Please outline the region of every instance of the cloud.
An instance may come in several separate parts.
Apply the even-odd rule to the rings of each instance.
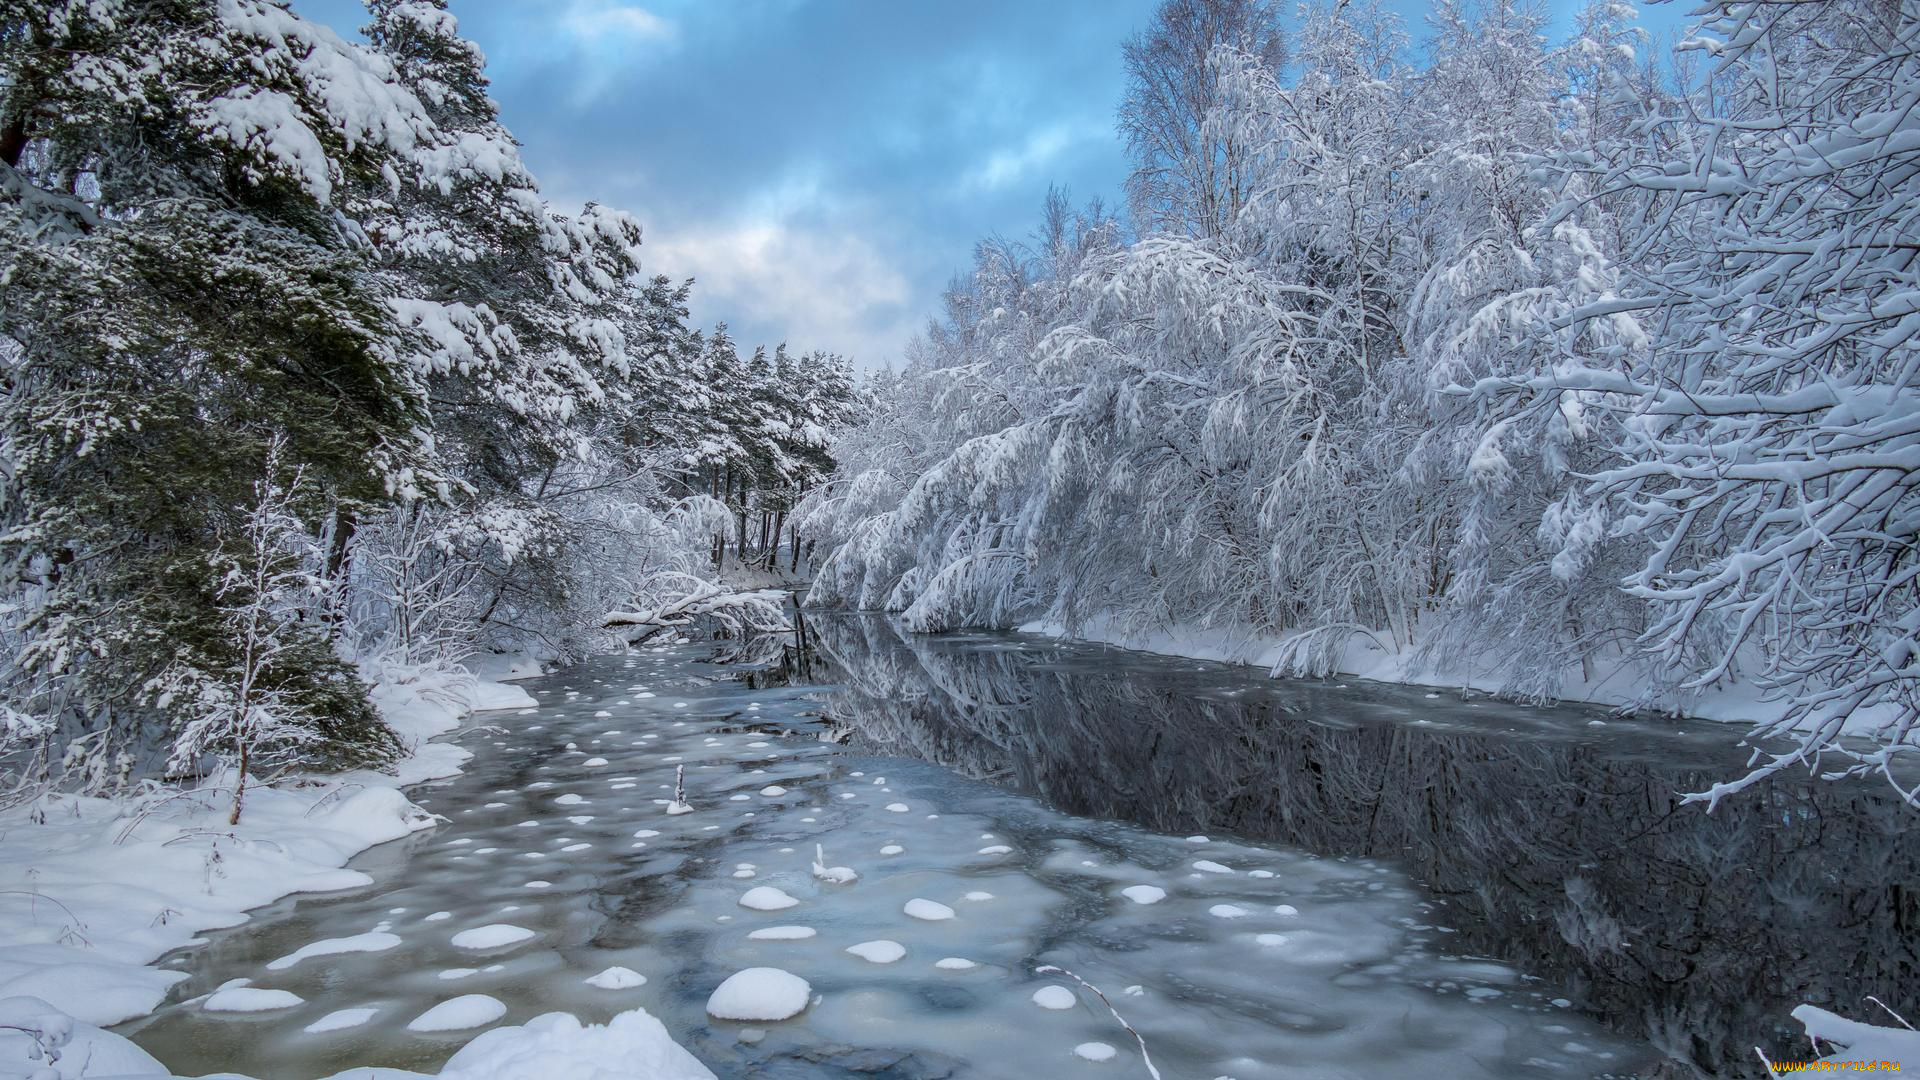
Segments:
[[[523,45],[566,68],[570,85],[567,99],[574,109],[585,108],[620,85],[644,62],[654,60],[678,46],[680,34],[677,24],[639,6],[611,0],[567,0],[556,18],[544,18],[522,27]]]
[[[824,349],[846,355],[863,368],[897,363],[903,344],[920,325],[919,296],[908,276],[887,255],[884,245],[839,225],[807,225],[761,217],[677,231],[665,226],[650,230],[646,246],[649,271],[698,278],[693,301],[695,318],[705,324],[725,318],[743,348],[786,340],[795,350]]]
[[[602,43],[608,36],[639,40],[672,40],[677,34],[673,23],[641,7],[619,3],[614,0],[570,0],[558,23],[570,36],[590,44]]]
[[[1080,142],[1092,139],[1112,139],[1110,125],[1083,122],[1053,124],[1030,132],[1016,145],[995,150],[981,163],[960,177],[959,186],[964,191],[998,190],[1034,176],[1043,174],[1067,151]]]

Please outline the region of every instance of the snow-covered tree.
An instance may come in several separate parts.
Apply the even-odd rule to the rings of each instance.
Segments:
[[[1220,46],[1236,50],[1277,72],[1287,57],[1280,7],[1271,0],[1170,0],[1160,5],[1150,25],[1122,46],[1129,86],[1119,112],[1119,126],[1137,165],[1126,184],[1130,203],[1142,228],[1215,238],[1232,226],[1249,195],[1251,181],[1241,149],[1231,131],[1205,124],[1217,102],[1218,86],[1208,60]]]
[[[281,438],[315,497],[297,508],[314,525],[337,505],[375,505],[402,491],[438,482],[421,439],[426,404],[401,355],[384,281],[365,262],[363,232],[341,212],[346,191],[382,176],[431,181],[436,165],[414,156],[434,130],[421,104],[378,58],[264,0],[223,4],[18,2],[0,5],[0,232],[0,338],[6,400],[0,440],[5,469],[6,568],[19,647],[7,681],[22,708],[90,728],[113,727],[122,742],[150,738],[181,718],[142,688],[183,662],[176,646],[222,627],[212,560],[235,507],[246,502],[268,438]]]
[[[913,630],[1043,620],[1118,628],[1206,627],[1281,640],[1283,672],[1331,672],[1358,650],[1385,650],[1406,673],[1468,678],[1534,701],[1605,682],[1665,709],[1727,679],[1757,679],[1786,710],[1760,734],[1800,740],[1712,798],[1790,765],[1839,762],[1841,772],[1896,771],[1916,742],[1915,635],[1903,422],[1913,349],[1912,174],[1913,11],[1865,1],[1718,4],[1677,59],[1651,58],[1626,6],[1597,0],[1578,13],[1571,42],[1550,48],[1539,15],[1518,3],[1438,4],[1423,61],[1408,65],[1393,18],[1365,2],[1307,8],[1291,34],[1292,64],[1276,66],[1277,30],[1253,48],[1220,27],[1261,24],[1263,8],[1173,2],[1128,53],[1138,239],[1052,246],[986,242],[898,376],[876,381],[866,421],[836,444],[839,470],[799,508],[800,529],[826,546],[810,601],[899,610]]]
[[[1920,22],[1911,6],[1848,2],[1805,5],[1762,1],[1718,4],[1688,47],[1709,56],[1705,81],[1684,100],[1662,103],[1634,127],[1641,139],[1614,159],[1561,158],[1559,171],[1591,190],[1637,200],[1618,296],[1596,296],[1558,320],[1572,332],[1631,320],[1648,337],[1647,348],[1594,360],[1576,354],[1524,379],[1481,381],[1479,397],[1521,396],[1540,409],[1611,413],[1615,459],[1593,473],[1583,495],[1603,507],[1605,528],[1649,542],[1626,587],[1654,612],[1642,641],[1656,655],[1687,655],[1686,687],[1704,687],[1745,670],[1789,706],[1759,733],[1793,737],[1793,749],[1757,753],[1752,773],[1705,794],[1715,800],[1783,768],[1827,766],[1840,773],[1881,772],[1898,785],[1899,763],[1916,750],[1916,627],[1920,625],[1912,565],[1911,425],[1920,275],[1912,254],[1916,177],[1908,146],[1920,127],[1920,57],[1912,48]]]
[[[332,583],[326,578],[321,545],[296,510],[307,493],[303,470],[286,461],[286,440],[271,438],[251,505],[245,508],[215,551],[213,603],[219,619],[218,632],[175,643],[175,661],[142,689],[180,717],[169,751],[168,769],[176,775],[194,772],[205,757],[213,756],[234,772],[231,823],[239,822],[252,773],[328,755],[345,742],[341,728],[351,724],[375,733],[388,754],[398,753],[397,741],[374,716],[351,669],[333,650],[323,617]]]

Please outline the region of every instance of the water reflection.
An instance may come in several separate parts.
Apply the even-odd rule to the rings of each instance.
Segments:
[[[814,613],[813,628],[843,681],[826,695],[829,713],[855,748],[916,757],[1032,793],[1073,814],[1125,820],[1170,833],[1214,831],[1334,853],[1398,859],[1448,905],[1468,951],[1507,959],[1564,985],[1611,1025],[1646,1036],[1667,1057],[1663,1076],[1748,1075],[1756,1044],[1777,1058],[1801,1056],[1787,1011],[1803,1000],[1861,1016],[1871,993],[1911,1016],[1920,949],[1920,852],[1904,838],[1914,814],[1874,786],[1780,779],[1707,813],[1678,799],[1740,766],[1724,725],[1637,725],[1574,709],[1525,709],[1376,684],[1270,683],[1231,669],[1000,635],[903,636],[883,617]]]

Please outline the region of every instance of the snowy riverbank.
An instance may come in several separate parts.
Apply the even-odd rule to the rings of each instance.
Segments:
[[[506,662],[483,667],[484,679],[463,670],[387,673],[372,699],[411,750],[395,771],[296,776],[250,790],[241,824],[227,825],[230,793],[218,777],[193,790],[152,786],[134,796],[113,799],[56,794],[0,812],[0,1028],[0,1077],[44,1080],[165,1075],[161,1065],[131,1042],[99,1028],[146,1015],[185,974],[149,966],[169,951],[197,943],[201,933],[246,922],[250,911],[287,895],[360,887],[372,879],[344,865],[362,850],[435,825],[437,819],[401,793],[402,786],[455,775],[472,754],[449,742],[432,742],[473,712],[535,705],[526,692],[501,680],[539,674],[536,664]],[[650,1076],[707,1076],[649,1016],[626,1014],[607,1026],[586,1026],[557,1013],[482,1036],[440,1074],[449,1077],[518,1077],[515,1062],[564,1060],[565,1045],[587,1055],[580,1060],[648,1066]]]
[[[1271,672],[1286,657],[1293,640],[1241,630],[1189,627],[1135,627],[1104,619],[1093,619],[1070,633],[1061,622],[1037,621],[1018,626],[1018,632],[1109,645],[1130,650],[1257,667]],[[1439,670],[1421,662],[1417,648],[1400,646],[1383,632],[1354,631],[1345,643],[1334,674],[1381,682],[1492,694],[1501,691],[1500,679],[1476,670]],[[1766,700],[1760,687],[1751,682],[1730,682],[1709,690],[1688,692],[1680,701],[1656,700],[1651,704],[1664,710],[1677,706],[1678,713],[1687,717],[1756,726],[1774,721],[1784,714],[1784,703]],[[1564,703],[1620,707],[1649,705],[1644,676],[1625,660],[1595,665],[1591,675],[1575,670],[1567,672],[1558,699]],[[1881,716],[1876,710],[1863,710],[1850,726],[1871,724]]]

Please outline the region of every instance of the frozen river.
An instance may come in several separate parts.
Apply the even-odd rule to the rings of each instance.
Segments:
[[[1673,792],[1725,763],[1725,733],[1626,724],[1571,710],[1527,710],[1398,687],[1267,683],[1244,671],[1001,634],[905,638],[877,617],[815,618],[821,686],[707,659],[707,648],[682,645],[596,659],[526,683],[539,709],[476,717],[463,741],[478,753],[465,775],[415,791],[447,824],[357,859],[377,884],[356,892],[291,899],[167,962],[193,974],[156,1015],[122,1029],[181,1074],[234,1070],[292,1080],[360,1065],[435,1066],[480,1029],[418,1030],[436,1005],[441,1023],[514,1023],[558,1008],[595,1022],[643,1005],[721,1077],[1145,1077],[1139,1044],[1096,994],[1039,966],[1062,966],[1106,993],[1168,1079],[1683,1076],[1673,1057],[1716,1071],[1773,1036],[1789,1001],[1873,994],[1878,971],[1912,970],[1912,853],[1853,868],[1836,861],[1852,836],[1880,851],[1904,820],[1870,790],[1778,785],[1712,816],[1673,807]],[[729,973],[763,965],[804,976],[818,998],[796,1019],[759,1025],[709,1019],[706,998]],[[237,979],[299,995],[304,1005],[254,1013],[209,1010],[204,996]],[[816,846],[859,878],[838,884],[812,872]],[[681,767],[691,813],[668,813]]]

